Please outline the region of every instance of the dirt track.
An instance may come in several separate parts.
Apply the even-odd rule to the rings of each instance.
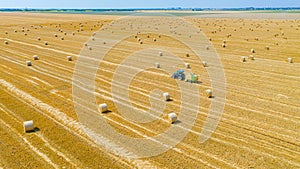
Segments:
[[[163,168],[300,168],[300,115],[300,90],[299,86],[300,76],[300,20],[268,20],[212,18],[186,18],[192,23],[199,28],[210,38],[220,57],[224,67],[227,81],[225,110],[217,129],[210,139],[203,144],[199,144],[198,137],[209,110],[210,100],[201,93],[200,109],[196,124],[182,142],[173,149],[165,153],[155,157],[137,160],[131,160],[117,156],[98,145],[86,135],[84,127],[79,123],[73,107],[72,88],[72,78],[74,65],[83,45],[96,30],[118,17],[85,15],[63,15],[0,13],[0,87],[0,127],[0,168],[76,168],[108,168],[114,166],[114,168],[142,168],[146,166]],[[99,70],[96,82],[100,87],[96,90],[98,103],[107,102],[112,112],[103,116],[117,131],[133,137],[152,136],[163,131],[171,125],[162,120],[147,124],[134,124],[123,118],[115,108],[110,95],[111,80],[115,67],[112,63],[118,64],[131,52],[142,48],[160,46],[173,52],[181,58],[186,59],[185,53],[193,53],[177,41],[168,37],[157,38],[157,43],[147,39],[146,35],[139,35],[144,41],[144,45],[139,45],[133,37],[126,39],[118,44],[114,49],[123,48],[131,49],[125,53],[121,53],[117,50],[112,50],[105,58],[106,64],[99,65],[106,71]],[[148,91],[154,88],[169,90],[171,95],[174,99],[166,108],[165,113],[178,108],[181,94],[177,92],[176,80],[168,79],[168,75],[156,70],[150,70],[140,73],[132,82],[130,88],[130,96],[133,105],[145,110],[149,108]],[[206,71],[198,60],[192,55],[188,59],[195,72],[200,75],[201,83],[199,87],[200,92],[210,87],[210,81]],[[40,131],[33,133],[23,134],[22,122],[33,119]],[[240,56],[250,56],[252,47],[256,51],[254,61],[240,62]],[[28,68],[25,64],[25,60],[32,60],[33,66]],[[38,55],[41,59],[33,62],[32,55]],[[69,63],[66,58],[70,54],[75,60]],[[287,57],[292,57],[295,63],[287,63]],[[220,46],[226,40],[226,49]],[[50,45],[43,45],[46,40]],[[7,46],[3,41],[8,41]],[[268,51],[265,46],[270,46]],[[161,73],[158,77],[155,73]]]

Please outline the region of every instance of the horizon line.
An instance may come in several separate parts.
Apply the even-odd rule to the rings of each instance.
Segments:
[[[53,9],[60,10],[98,10],[183,10],[202,9],[211,9],[215,10],[218,9],[222,10],[231,9],[299,9],[300,11],[300,6],[298,7],[259,7],[254,7],[248,6],[250,7],[227,7],[223,8],[217,7],[219,8],[209,7],[204,7],[206,8],[198,7],[174,7],[156,8],[134,8],[34,8],[26,7],[22,8],[16,7],[2,7],[0,8],[1,10],[6,9],[14,9],[40,10],[49,10]]]

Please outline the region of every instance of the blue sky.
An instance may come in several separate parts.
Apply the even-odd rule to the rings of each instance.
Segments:
[[[192,7],[207,8],[205,7],[214,8],[242,7],[300,7],[300,0],[146,0],[148,1],[140,0],[56,0],[58,1],[52,0],[0,0],[0,8],[157,8],[180,7]]]

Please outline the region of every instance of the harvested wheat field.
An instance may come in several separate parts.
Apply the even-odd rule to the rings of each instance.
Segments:
[[[189,16],[184,19],[205,34],[212,46],[198,46],[206,50],[215,50],[219,56],[224,69],[226,81],[226,90],[221,92],[226,93],[224,111],[216,129],[204,144],[199,142],[199,135],[209,115],[210,107],[213,101],[219,99],[213,95],[221,91],[214,90],[208,70],[216,66],[206,60],[199,60],[193,51],[177,39],[169,36],[152,33],[138,32],[122,39],[104,55],[95,76],[94,100],[90,100],[83,94],[78,97],[74,97],[73,77],[76,64],[82,51],[95,52],[98,46],[92,44],[97,41],[104,46],[110,44],[117,31],[108,29],[106,39],[99,39],[96,32],[119,18],[119,16],[21,13],[1,13],[0,18],[0,162],[0,168],[203,168],[300,168],[300,19],[291,18],[287,15],[279,18],[264,19],[264,13],[258,18],[245,17],[241,14],[236,18],[220,14],[213,17]],[[195,122],[183,140],[166,152],[151,157],[133,158],[137,150],[129,150],[116,140],[110,140],[105,135],[97,140],[92,137],[93,131],[81,122],[74,108],[76,101],[81,100],[87,101],[83,108],[88,112],[91,101],[101,105],[99,115],[117,132],[129,137],[140,138],[147,138],[155,136],[173,126],[188,123],[179,117],[179,122],[171,124],[167,117],[170,112],[180,115],[181,100],[187,94],[180,90],[179,84],[188,82],[180,82],[164,71],[164,63],[155,61],[150,58],[145,61],[154,66],[136,74],[127,88],[122,82],[122,77],[130,76],[129,71],[139,67],[139,60],[129,62],[131,66],[116,72],[125,59],[130,56],[142,56],[134,52],[143,50],[157,57],[177,56],[187,65],[175,62],[171,70],[183,69],[187,72],[193,72],[199,76],[199,84],[190,84],[200,92],[195,94],[198,98],[199,107],[193,105],[193,99],[187,104],[189,111],[197,113]],[[136,123],[127,119],[126,114],[130,115],[131,111],[121,112],[117,105],[132,106],[142,111],[153,110],[149,107],[163,108],[161,114],[154,114],[156,120],[146,123]],[[34,131],[24,133],[23,122],[32,120],[34,123]],[[152,90],[159,90],[168,93],[169,101],[161,100],[162,94],[158,95]],[[120,27],[119,30],[135,27],[134,24],[126,23],[127,27]],[[166,105],[153,105],[155,98]],[[212,98],[206,95],[207,88],[212,90]],[[112,79],[120,77],[119,83]],[[111,94],[115,88],[117,95]],[[163,17],[159,23],[152,24],[163,24]],[[128,94],[129,101],[124,98]],[[170,28],[174,31],[175,24]],[[169,62],[173,64],[172,57]],[[86,66],[88,70],[93,68]]]

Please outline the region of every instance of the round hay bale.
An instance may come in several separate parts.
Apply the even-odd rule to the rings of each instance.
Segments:
[[[175,123],[177,120],[177,115],[173,112],[168,114],[168,119],[171,124]]]
[[[14,30],[15,33],[17,33],[17,30]]]
[[[185,67],[188,69],[192,68],[191,67],[189,63],[185,63]]]
[[[27,33],[24,33],[25,36],[27,36]]]
[[[204,67],[207,67],[208,65],[206,61],[203,61],[202,63]]]
[[[207,51],[208,50],[210,49],[208,45],[205,47]]]
[[[141,41],[138,43],[143,44],[143,41]]]
[[[108,111],[108,107],[106,103],[101,103],[103,104],[99,104],[98,108],[100,113],[104,113]]]
[[[251,53],[255,53],[255,50],[253,49],[251,49]]]
[[[206,95],[208,98],[212,98],[212,91],[213,90],[209,89],[205,91]]]
[[[88,44],[86,43],[84,43],[84,46],[88,46]]]
[[[38,55],[34,55],[33,58],[35,60],[39,60],[39,59]]]
[[[44,42],[45,45],[49,45],[48,42]]]
[[[8,34],[7,30],[5,33],[6,34]]]
[[[4,41],[4,44],[7,45],[10,43],[8,41]]]
[[[67,56],[67,60],[69,61],[72,61],[72,56]]]
[[[75,32],[72,32],[72,35],[75,36]]]
[[[266,50],[270,50],[270,47],[268,46],[265,47]]]
[[[27,121],[23,122],[24,131],[25,133],[34,131],[35,127],[34,128],[34,123],[31,119],[31,121]]]
[[[64,40],[64,37],[61,37],[61,40]]]
[[[150,38],[150,35],[148,33],[147,38]]]
[[[246,62],[246,57],[244,56],[241,57],[241,62]]]
[[[293,59],[292,58],[288,58],[288,63],[293,63]]]
[[[42,39],[39,37],[36,39],[39,41]]]
[[[28,66],[32,66],[32,65],[31,61],[26,61],[26,65]]]
[[[58,37],[58,35],[56,34],[53,36]]]
[[[92,47],[90,46],[87,48],[90,50],[92,50]]]
[[[67,35],[66,31],[65,33],[64,31],[64,35]]]
[[[159,56],[163,56],[163,52],[159,52]]]
[[[225,48],[226,46],[225,42],[224,44],[223,42],[222,47]]]
[[[254,39],[257,41],[260,39],[257,37]]]
[[[223,44],[226,44],[226,40],[223,40]]]
[[[165,101],[169,101],[170,99],[170,94],[168,92],[164,92],[166,93],[163,93],[163,98]]]
[[[187,52],[186,57],[190,57],[190,56]]]
[[[156,42],[157,41],[156,38],[153,38],[153,41]]]
[[[156,68],[161,68],[160,63],[155,63]]]
[[[212,38],[209,37],[208,40],[211,41],[212,41]]]

